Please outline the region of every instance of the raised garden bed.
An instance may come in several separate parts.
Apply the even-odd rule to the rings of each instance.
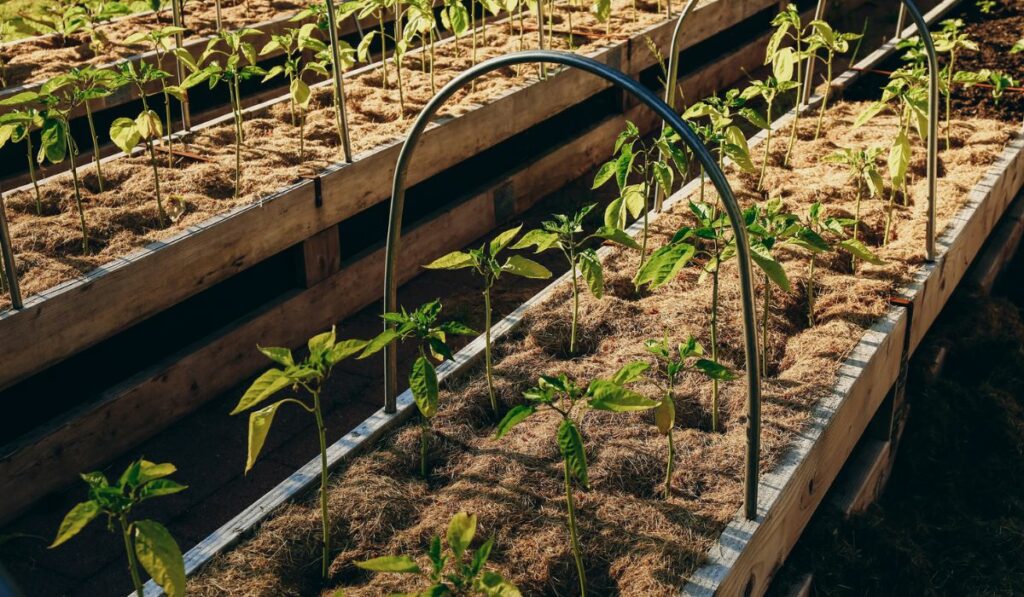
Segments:
[[[699,432],[707,389],[691,379],[678,391],[687,404],[683,453],[690,456],[677,475],[675,496],[663,503],[652,496],[660,480],[662,442],[645,414],[614,420],[595,412],[584,426],[595,488],[580,497],[580,509],[593,517],[582,523],[593,588],[647,594],[672,591],[698,564],[711,546],[711,565],[695,575],[691,592],[760,593],[832,480],[898,372],[904,351],[914,347],[914,329],[926,329],[1003,209],[1019,188],[1023,142],[1013,138],[1012,125],[978,119],[954,122],[954,149],[945,153],[939,205],[940,255],[936,264],[923,264],[923,204],[898,213],[894,242],[878,251],[886,265],[862,265],[860,278],[851,276],[843,257],[821,265],[818,326],[805,328],[806,306],[787,294],[773,317],[765,411],[766,430],[761,515],[755,523],[731,523],[716,545],[715,537],[738,508],[742,399],[734,384],[725,390],[725,432],[719,436]],[[416,551],[460,509],[477,512],[485,530],[497,536],[495,567],[527,591],[571,591],[573,571],[561,520],[554,445],[548,436],[557,420],[544,418],[535,428],[515,430],[511,449],[491,441],[493,422],[486,413],[486,391],[481,380],[451,377],[435,430],[441,439],[432,455],[433,473],[427,483],[415,477],[416,429],[404,426],[369,454],[354,459],[332,489],[333,516],[343,544],[326,588],[371,594],[410,586],[384,574],[370,581],[350,561],[391,553]],[[688,270],[664,291],[638,296],[630,290],[635,257],[621,252],[604,251],[611,296],[602,301],[584,300],[583,330],[594,339],[580,359],[565,359],[558,348],[565,335],[567,289],[563,279],[497,326],[498,336],[509,335],[499,348],[498,381],[503,408],[519,402],[518,393],[535,382],[538,361],[553,373],[570,370],[581,382],[614,372],[623,362],[642,355],[641,340],[672,330],[697,333],[706,327],[706,317],[687,306],[706,304],[706,288],[695,284],[699,272]],[[219,558],[191,587],[200,593],[222,590],[286,592],[318,591],[317,573],[304,563],[316,559],[319,512],[313,504],[297,504],[277,513],[249,542]],[[827,209],[852,213],[852,198],[841,174],[815,160],[836,146],[887,139],[885,118],[851,134],[848,127],[863,106],[842,104],[829,110],[826,140],[807,142],[812,125],[805,122],[793,171],[769,168],[768,183],[795,212],[824,195]],[[192,570],[248,532],[271,511],[315,477],[315,461],[190,553],[187,562]],[[376,415],[332,447],[331,459],[336,465],[414,412],[408,392],[400,400],[400,416]],[[690,184],[654,226],[662,241],[689,217],[681,204],[696,188]],[[861,212],[870,238],[879,236],[885,210],[875,201]],[[722,339],[726,362],[735,367],[739,346],[734,316],[722,324],[734,335]],[[915,306],[913,320],[887,306],[887,299],[903,287]],[[479,341],[458,354],[449,375],[480,354]],[[782,260],[791,272],[806,271],[806,255],[786,252]],[[759,201],[764,195],[751,191],[757,177],[740,175],[741,196]],[[923,197],[923,160],[917,155],[912,196]],[[735,303],[735,284],[730,280],[722,291]],[[524,333],[507,334],[522,322]]]

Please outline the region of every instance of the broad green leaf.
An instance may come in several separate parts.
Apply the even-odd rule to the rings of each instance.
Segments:
[[[7,98],[0,100],[0,106],[7,106],[18,105],[37,101],[40,95],[36,92],[30,91],[24,91]]]
[[[135,483],[142,484],[169,476],[177,471],[176,466],[171,463],[155,463],[145,460],[140,460],[138,474]]]
[[[653,290],[674,279],[685,265],[691,260],[695,253],[695,247],[688,243],[675,243],[658,248],[648,259],[637,273],[634,279],[634,284],[638,287],[647,284]]]
[[[360,562],[355,562],[356,566],[363,569],[378,572],[407,573],[421,574],[421,570],[415,561],[411,557],[403,555],[397,556],[384,556]]]
[[[642,361],[634,361],[623,366],[612,376],[611,381],[616,384],[623,385],[634,381],[640,378],[650,367],[649,363]]]
[[[456,321],[448,321],[443,323],[440,327],[447,334],[452,335],[473,336],[478,335],[478,332],[463,323]]]
[[[751,108],[741,108],[739,111],[740,115],[744,117],[748,121],[755,126],[763,130],[770,128],[770,124],[764,115]]]
[[[592,187],[594,189],[601,187],[616,174],[616,161],[610,161],[603,164],[599,169],[595,177]]]
[[[519,233],[522,228],[521,223],[519,226],[505,231],[500,234],[490,241],[489,246],[490,255],[493,257],[497,256],[499,252],[505,249]]]
[[[604,222],[605,226],[613,228],[622,228],[626,226],[626,221],[624,208],[624,200],[621,196],[611,201],[605,211],[604,216]]]
[[[139,499],[141,500],[174,494],[187,489],[186,485],[181,484],[169,479],[156,479],[144,485],[139,492]]]
[[[303,109],[308,109],[311,97],[311,91],[309,86],[301,78],[295,78],[290,85],[290,94],[295,103]]]
[[[528,248],[532,246],[536,247],[535,253],[539,253],[547,250],[554,246],[558,243],[559,239],[558,234],[540,229],[536,229],[528,232],[515,243],[511,248],[515,250]]]
[[[77,504],[72,508],[64,518],[59,528],[55,539],[49,547],[54,548],[62,544],[76,535],[101,512],[100,506],[95,502],[91,500]]]
[[[453,270],[474,267],[476,262],[470,254],[460,251],[454,251],[435,260],[423,267],[427,269]]]
[[[884,189],[884,182],[882,177],[873,165],[865,174],[865,178],[869,192],[872,197],[877,197],[881,195]]]
[[[472,576],[476,576],[482,570],[488,559],[493,548],[494,541],[494,537],[492,536],[485,541],[473,554],[472,560],[470,566],[470,572]]]
[[[400,336],[394,328],[388,328],[369,342],[366,347],[357,359],[364,359],[375,354],[395,340]]]
[[[458,512],[450,521],[447,531],[446,539],[449,547],[455,555],[456,559],[461,558],[466,549],[470,546],[476,531],[477,521],[476,515],[471,515],[464,512]]]
[[[438,382],[435,368],[427,358],[421,356],[416,359],[413,365],[409,380],[410,389],[419,410],[423,417],[429,419],[436,415],[438,404]]]
[[[245,473],[248,473],[254,465],[261,451],[273,421],[276,411],[281,405],[286,403],[286,400],[281,400],[261,409],[251,412],[249,420],[248,447],[247,460],[245,469]]]
[[[880,265],[885,262],[872,253],[861,241],[851,238],[842,241],[838,244],[842,249],[858,259],[873,264]]]
[[[521,593],[515,585],[504,579],[499,573],[492,571],[485,571],[481,577],[479,590],[487,597],[521,597]]]
[[[315,335],[308,340],[307,345],[311,356],[321,355],[335,345],[336,337],[336,330],[333,326],[330,331]]]
[[[781,264],[775,260],[764,246],[759,243],[755,243],[750,246],[751,258],[760,269],[766,274],[768,278],[786,292],[789,292],[791,288],[788,278]]]
[[[130,153],[139,143],[142,139],[137,128],[134,120],[127,118],[117,118],[112,124],[110,130],[110,137],[114,144],[125,153]]]
[[[661,162],[655,162],[653,166],[655,177],[663,192],[667,195],[671,193],[672,191],[674,180],[674,175],[672,169],[667,165]]]
[[[290,349],[279,347],[258,347],[258,350],[274,362],[285,367],[290,367],[295,365],[292,353]]]
[[[591,248],[580,253],[577,259],[580,272],[585,280],[594,297],[600,299],[603,295],[604,288],[603,271],[602,266],[596,252]]]
[[[773,58],[773,72],[775,79],[781,82],[787,82],[793,80],[796,62],[793,48],[788,47],[777,51]]]
[[[534,405],[517,405],[508,411],[496,428],[495,439],[499,439],[506,435],[512,428],[536,412],[537,407]]]
[[[668,435],[671,431],[675,424],[675,405],[670,396],[666,396],[658,405],[655,409],[655,423],[657,428],[662,435]]]
[[[871,104],[860,113],[853,124],[854,129],[864,125],[878,114],[885,108],[886,104],[882,102],[875,102]]]
[[[557,440],[561,454],[572,476],[576,478],[585,489],[589,489],[589,483],[587,462],[582,437],[577,427],[571,420],[566,418],[562,420],[557,433]]]
[[[326,360],[328,364],[332,366],[343,360],[352,356],[364,350],[369,342],[364,340],[354,339],[348,339],[336,343],[326,354]]]
[[[911,156],[911,149],[909,141],[905,133],[901,131],[897,136],[890,150],[888,161],[889,176],[894,186],[900,187],[904,183]]]
[[[39,154],[37,159],[41,163],[46,159],[55,164],[63,161],[67,154],[67,132],[65,124],[59,120],[51,118],[46,118],[43,124],[41,133]]]
[[[155,521],[147,520],[139,520],[132,524],[135,530],[134,547],[138,560],[158,585],[162,587],[169,597],[180,597],[185,595],[186,581],[183,558],[178,545],[165,527]]]
[[[694,366],[709,378],[724,381],[730,381],[736,379],[736,374],[726,367],[715,361],[708,359],[700,359],[695,362]]]
[[[627,146],[616,161],[615,170],[616,181],[620,189],[624,189],[627,185],[629,176],[632,172],[635,156]]]
[[[534,261],[519,255],[512,255],[502,267],[502,271],[530,279],[546,279],[552,277],[552,272],[542,265]]]
[[[591,384],[588,392],[591,397],[588,404],[592,409],[614,412],[628,412],[646,410],[656,407],[658,403],[608,380],[597,380]]]
[[[136,119],[136,125],[138,132],[142,139],[152,139],[157,138],[163,135],[163,131],[162,122],[158,114],[152,110],[146,110],[139,115]]]
[[[230,414],[234,415],[249,409],[261,403],[274,394],[292,384],[292,380],[282,371],[278,369],[270,369],[259,376],[247,390]]]
[[[641,248],[639,243],[621,228],[615,228],[603,226],[596,231],[595,236],[637,250]]]

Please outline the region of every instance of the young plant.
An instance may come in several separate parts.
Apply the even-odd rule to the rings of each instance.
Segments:
[[[329,78],[329,73],[324,62],[303,59],[308,53],[319,54],[327,51],[326,44],[312,36],[317,24],[309,23],[298,29],[290,29],[279,35],[275,35],[260,51],[261,56],[280,51],[285,54],[284,63],[271,68],[263,78],[263,83],[282,74],[289,80],[289,102],[291,113],[292,125],[299,127],[299,159],[303,160],[304,152],[305,128],[306,118],[312,94],[310,87],[302,78],[308,73],[312,73]]]
[[[726,158],[731,159],[738,167],[747,172],[757,172],[751,159],[749,147],[744,133],[735,123],[736,117],[740,116],[755,126],[762,127],[765,123],[763,117],[747,105],[739,89],[731,89],[723,96],[713,95],[690,106],[682,115],[685,120],[690,121],[698,135],[717,154],[719,166],[723,166]],[[700,201],[703,202],[705,197],[706,173],[702,166],[700,172]],[[699,118],[708,118],[708,126],[692,122]]]
[[[699,373],[714,381],[721,380],[726,381],[735,379],[735,374],[727,368],[712,359],[703,358],[705,352],[703,346],[691,335],[685,343],[680,343],[673,351],[667,335],[661,340],[650,339],[644,342],[645,349],[656,358],[655,370],[660,378],[664,379],[666,385],[659,387],[663,395],[654,412],[656,425],[660,434],[667,437],[668,451],[664,484],[665,498],[670,497],[675,457],[673,434],[676,416],[674,391],[679,376],[688,370]]]
[[[815,311],[816,294],[815,275],[816,255],[827,250],[841,250],[856,258],[878,265],[884,263],[876,256],[860,241],[850,236],[847,230],[855,222],[851,219],[843,218],[823,217],[821,202],[816,202],[810,207],[806,226],[812,234],[806,234],[807,240],[802,245],[810,251],[810,260],[806,288],[808,303],[808,322],[811,327],[816,326]]]
[[[963,31],[964,23],[961,19],[949,19],[942,22],[940,31],[933,35],[936,53],[948,54],[948,60],[943,73],[945,82],[944,90],[945,108],[945,138],[947,152],[950,147],[951,113],[951,99],[953,83],[956,77],[956,63],[958,55],[964,51],[978,51],[978,44],[970,39],[970,35]]]
[[[396,7],[396,0],[351,0],[339,6],[339,11],[344,15],[348,13],[354,14],[356,19],[360,21],[372,17],[378,22],[378,29],[367,32],[362,38],[357,47],[357,56],[359,61],[367,63],[371,60],[370,56],[374,41],[378,40],[382,58],[382,88],[387,90],[389,86],[389,75],[388,62],[385,57],[389,40],[395,42],[394,36],[389,36],[385,27],[385,18],[388,11]],[[464,32],[465,19],[463,14],[463,27],[461,31],[455,31],[457,46],[458,36]],[[446,12],[442,13],[443,18],[452,9],[446,5]]]
[[[355,563],[356,567],[376,572],[416,574],[431,585],[420,595],[477,595],[485,597],[518,597],[520,593],[517,587],[502,577],[498,572],[484,569],[494,546],[494,536],[490,537],[474,552],[469,550],[477,531],[477,516],[461,512],[451,518],[446,535],[448,553],[442,553],[442,539],[435,535],[425,553],[431,565],[428,571],[421,569],[414,558],[407,555],[385,556]]]
[[[175,494],[188,487],[167,478],[176,472],[176,467],[169,463],[158,464],[141,459],[130,464],[115,484],[111,484],[102,472],[92,472],[80,476],[89,485],[88,500],[75,505],[64,518],[50,548],[56,548],[75,536],[100,515],[106,515],[107,529],[113,533],[115,523],[119,527],[126,552],[129,570],[136,595],[143,597],[144,591],[139,564],[170,597],[185,596],[186,582],[183,558],[179,547],[168,530],[158,522],[146,519],[130,520],[133,508],[150,499]]]
[[[297,362],[289,349],[277,347],[259,348],[260,352],[279,366],[269,369],[260,375],[246,391],[230,414],[235,415],[259,406],[283,390],[289,389],[296,394],[301,388],[310,397],[311,403],[295,397],[284,398],[251,412],[249,417],[248,450],[245,472],[249,472],[254,465],[264,444],[277,410],[285,404],[293,404],[314,416],[317,427],[320,449],[321,470],[320,501],[322,520],[322,548],[321,574],[326,578],[330,561],[330,548],[331,542],[327,492],[328,475],[326,431],[321,400],[323,385],[329,377],[334,366],[343,360],[365,349],[367,342],[362,340],[336,340],[336,330],[332,330],[312,337],[307,344],[309,355],[303,360]]]
[[[464,3],[460,0],[444,0],[441,14],[442,26],[453,33],[456,54],[461,56],[461,50],[459,42],[461,37],[469,30],[470,15]],[[475,30],[473,33],[473,45],[475,49]],[[470,58],[475,61],[475,55]]]
[[[795,88],[797,108],[794,114],[789,143],[783,165],[788,165],[796,140],[800,114],[799,106],[803,83],[803,71],[801,63],[807,59],[808,55],[804,47],[804,28],[799,10],[794,4],[790,3],[773,18],[772,24],[775,28],[766,50],[765,65],[772,64],[774,70],[780,70],[784,73],[788,70],[795,70],[796,82]],[[782,45],[788,37],[795,45],[791,48],[783,48]],[[777,80],[780,74],[776,73]],[[793,79],[791,74],[788,79]]]
[[[826,67],[826,76],[822,102],[819,112],[814,140],[819,138],[823,122],[824,114],[827,108],[833,76],[833,64],[836,54],[844,54],[850,50],[849,41],[860,39],[860,34],[835,32],[828,23],[822,20],[816,20],[811,22],[809,26],[812,32],[807,38],[809,55],[814,59],[822,60]],[[824,59],[819,55],[820,49],[825,51]]]
[[[859,235],[861,203],[866,191],[868,198],[879,197],[883,191],[884,182],[876,164],[878,158],[883,150],[878,146],[858,150],[847,148],[843,148],[830,155],[825,157],[825,161],[843,166],[847,169],[849,180],[855,184],[855,210],[853,222],[853,239],[858,240]],[[856,257],[851,260],[852,268],[856,269]]]
[[[44,95],[61,88],[69,88],[73,103],[84,107],[93,148],[93,159],[96,169],[99,191],[103,192],[105,183],[102,171],[99,141],[90,104],[91,101],[108,96],[119,87],[120,82],[116,73],[110,70],[86,67],[82,68],[72,68],[68,73],[58,76],[44,84],[42,91]]]
[[[431,93],[436,94],[435,65],[435,32],[437,28],[437,20],[433,8],[433,0],[408,0],[407,20],[403,34],[404,39],[410,44],[418,37],[420,41],[421,52],[427,53],[429,57],[429,72]],[[425,52],[429,43],[429,53]]]
[[[127,45],[145,44],[154,52],[156,64],[162,65],[166,56],[175,51],[174,41],[175,37],[187,31],[184,27],[166,26],[158,29],[138,32],[131,35],[123,42]],[[173,168],[172,140],[171,99],[172,92],[180,98],[182,92],[168,86],[166,77],[160,77],[159,81],[163,98],[165,116],[164,125],[166,132],[165,140],[168,157],[168,167]]]
[[[571,274],[571,284],[573,299],[571,331],[569,353],[575,355],[577,344],[577,334],[579,311],[579,296],[578,279],[581,274],[594,297],[600,299],[604,292],[603,269],[595,248],[589,247],[590,240],[598,238],[613,242],[634,249],[640,249],[640,245],[622,229],[607,223],[592,234],[584,235],[583,221],[596,205],[591,203],[572,215],[557,214],[552,216],[554,220],[544,221],[541,228],[526,233],[511,249],[519,249],[536,247],[535,254],[554,248],[560,250],[568,263]]]
[[[24,141],[26,145],[26,154],[30,178],[34,191],[37,215],[42,215],[42,202],[36,170],[36,159],[34,145],[32,141],[32,131],[41,128],[44,122],[44,116],[37,108],[22,104],[23,106],[0,115],[0,149],[8,142],[17,143]],[[7,100],[0,101],[0,105],[16,105],[21,103],[22,93]],[[19,102],[11,102],[11,100],[19,100]]]
[[[144,143],[148,153],[153,172],[159,224],[163,225],[168,218],[162,202],[158,162],[155,150],[155,140],[159,139],[163,133],[161,120],[158,114],[149,108],[145,90],[150,83],[170,76],[167,72],[159,70],[147,63],[140,63],[138,70],[131,61],[120,64],[119,82],[136,86],[141,98],[143,110],[135,119],[124,117],[116,118],[111,125],[110,132],[111,139],[117,147],[127,154],[134,150],[140,143]]]
[[[523,393],[528,403],[513,407],[497,426],[495,440],[504,437],[516,426],[537,412],[543,410],[557,413],[561,418],[556,437],[563,464],[564,488],[567,504],[567,519],[571,549],[576,565],[581,597],[586,595],[586,581],[573,492],[573,481],[578,482],[583,489],[589,489],[588,469],[583,437],[580,431],[582,420],[589,409],[619,413],[648,410],[657,407],[659,403],[648,399],[624,386],[640,378],[649,367],[648,363],[637,361],[623,366],[609,379],[596,379],[585,388],[578,385],[566,375],[552,376],[541,376],[537,386]]]
[[[198,61],[194,61],[190,56],[186,57],[187,52],[178,52],[179,56],[192,72],[182,83],[181,87],[186,90],[205,81],[212,90],[221,82],[227,84],[235,128],[235,198],[239,197],[241,180],[241,150],[244,139],[243,117],[240,88],[240,82],[256,76],[266,75],[266,71],[257,65],[256,48],[246,39],[263,34],[256,29],[241,29],[236,31],[221,31],[209,41]]]
[[[765,143],[764,153],[757,186],[757,190],[763,190],[763,183],[769,157],[772,137],[772,128],[773,106],[779,95],[798,87],[797,83],[793,79],[793,62],[784,60],[780,57],[773,63],[774,74],[763,80],[753,80],[749,86],[742,92],[741,97],[746,100],[756,97],[760,97],[766,102],[766,117],[761,124],[767,135]]]
[[[548,279],[553,274],[544,266],[534,261],[519,255],[512,255],[502,263],[499,259],[499,254],[511,244],[522,228],[520,225],[501,234],[479,248],[466,251],[455,251],[440,258],[423,267],[430,269],[454,270],[471,268],[482,278],[485,320],[485,368],[488,391],[492,411],[497,415],[498,409],[494,388],[491,334],[492,321],[491,290],[503,273],[531,279]]]
[[[670,193],[673,185],[674,175],[672,166],[661,159],[661,155],[670,155],[685,161],[685,154],[679,151],[671,142],[668,134],[664,134],[653,142],[646,141],[634,123],[627,121],[625,130],[620,133],[615,143],[612,159],[601,166],[595,177],[592,189],[599,188],[614,178],[620,195],[610,203],[605,212],[604,219],[607,226],[625,230],[628,215],[634,218],[643,217],[643,228],[638,269],[642,268],[646,259],[649,228],[649,203],[652,192],[658,186]],[[641,182],[630,184],[630,177],[638,174]]]
[[[418,356],[413,364],[409,379],[409,387],[421,416],[420,451],[420,475],[427,479],[427,452],[432,420],[439,408],[439,389],[437,373],[431,358],[441,362],[454,358],[446,341],[450,335],[474,336],[478,333],[457,321],[438,322],[442,307],[439,299],[423,304],[411,313],[402,308],[400,312],[383,314],[383,318],[389,326],[369,343],[358,358],[363,359],[369,357],[395,341],[413,340],[417,344]]]

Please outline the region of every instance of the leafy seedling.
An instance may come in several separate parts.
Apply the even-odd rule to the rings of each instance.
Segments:
[[[772,137],[772,115],[773,106],[779,95],[798,87],[798,83],[792,80],[794,67],[792,60],[782,60],[780,56],[773,64],[774,74],[763,80],[755,80],[742,92],[741,97],[746,100],[756,97],[760,97],[766,102],[766,115],[762,127],[766,132],[766,139],[762,163],[758,180],[757,189],[763,191],[763,183],[769,157]]]
[[[230,414],[235,415],[256,408],[282,391],[289,389],[294,393],[304,390],[313,403],[294,397],[282,398],[249,414],[248,451],[245,473],[252,469],[264,445],[277,410],[285,404],[294,404],[315,417],[320,447],[321,472],[320,501],[322,520],[322,577],[326,578],[330,561],[330,549],[331,541],[327,489],[328,472],[326,434],[321,397],[323,386],[335,365],[365,349],[367,342],[362,340],[337,340],[334,328],[328,332],[319,334],[309,339],[307,346],[309,354],[303,361],[296,361],[290,349],[277,347],[259,347],[260,352],[279,366],[267,370],[258,377],[246,391]]]
[[[430,587],[417,594],[434,596],[475,595],[486,597],[517,597],[521,594],[517,587],[496,572],[485,568],[494,545],[494,536],[490,538],[474,551],[469,549],[476,534],[478,517],[460,511],[451,519],[446,534],[447,552],[442,551],[442,538],[434,535],[425,554],[431,564],[429,570],[423,570],[412,556],[405,555],[385,556],[355,563],[356,567],[376,572],[413,574],[421,577]]]
[[[24,104],[22,93],[0,102],[2,106],[20,105],[22,106],[0,115],[0,149],[9,142],[18,143],[24,141],[26,145],[26,154],[30,178],[33,186],[37,215],[42,215],[42,203],[36,168],[36,159],[34,145],[32,139],[32,132],[41,128],[44,122],[44,115],[35,107]],[[18,102],[11,102],[17,98]]]
[[[156,59],[156,64],[163,64],[164,58],[174,51],[174,41],[175,37],[187,31],[184,27],[166,26],[155,30],[137,32],[129,36],[124,43],[130,45],[144,43],[153,51]],[[172,94],[176,95],[181,99],[185,91],[177,87],[171,87],[167,85],[167,77],[160,77],[159,81],[163,98],[165,117],[164,125],[166,132],[165,142],[168,150],[168,168],[173,167],[171,104],[170,98]],[[176,57],[183,53],[176,53]]]
[[[640,245],[614,222],[606,222],[594,234],[584,235],[583,221],[597,205],[591,204],[572,215],[554,214],[552,220],[542,222],[541,228],[529,231],[510,248],[519,249],[535,247],[535,253],[540,253],[553,248],[560,250],[567,261],[571,274],[571,284],[573,300],[569,354],[575,354],[577,345],[577,333],[579,313],[579,296],[578,279],[581,274],[594,297],[599,299],[603,296],[604,288],[603,269],[596,250],[588,245],[592,239],[598,238],[613,242],[633,249],[640,249]]]
[[[299,159],[303,160],[305,141],[305,125],[312,94],[310,87],[303,79],[309,72],[326,78],[330,76],[325,62],[321,60],[305,60],[307,54],[321,55],[328,51],[328,46],[312,35],[316,28],[316,23],[308,23],[297,29],[289,29],[279,35],[273,35],[271,40],[260,51],[261,56],[280,51],[285,55],[283,64],[272,67],[263,78],[263,83],[282,74],[289,80],[289,104],[291,113],[292,125],[299,127]]]
[[[883,193],[884,182],[875,162],[884,150],[880,146],[860,149],[843,148],[825,157],[825,161],[846,167],[850,182],[855,184],[855,209],[852,235],[855,240],[859,239],[859,235],[861,203],[866,191],[868,198],[878,197]],[[852,268],[856,269],[856,256],[851,260]]]
[[[650,368],[648,363],[637,361],[623,366],[609,379],[596,379],[585,388],[578,385],[564,374],[557,376],[541,376],[537,386],[523,393],[527,403],[512,408],[497,426],[495,440],[504,437],[515,427],[539,411],[556,412],[561,418],[556,437],[563,463],[564,487],[567,504],[567,518],[571,549],[576,565],[581,596],[586,595],[586,580],[578,529],[572,482],[577,482],[584,489],[589,489],[588,469],[583,437],[580,431],[582,420],[588,410],[596,410],[620,413],[648,410],[657,407],[659,403],[626,388],[626,385],[639,379]]]
[[[100,515],[106,515],[108,531],[114,532],[115,522],[119,527],[128,560],[129,570],[136,595],[143,597],[144,589],[139,570],[139,564],[170,597],[185,596],[186,580],[183,558],[179,547],[168,530],[158,522],[146,519],[130,520],[133,508],[150,499],[177,493],[188,487],[167,478],[178,470],[171,462],[158,464],[142,459],[130,464],[115,484],[111,484],[102,472],[92,472],[80,476],[89,485],[88,500],[75,505],[65,517],[50,548],[56,548],[75,536]]]
[[[784,72],[791,70],[795,72],[795,87],[797,108],[799,108],[800,96],[803,85],[803,74],[802,63],[809,57],[804,45],[804,28],[798,7],[790,3],[773,18],[772,23],[774,30],[766,49],[765,60],[765,65],[771,64],[774,71]],[[796,140],[801,110],[797,109],[794,114],[787,151],[783,164],[788,165]],[[787,39],[791,39],[795,45],[791,48],[782,46]],[[776,79],[779,79],[779,73],[775,73]],[[793,79],[791,74],[788,80]]]
[[[807,37],[809,55],[814,59],[822,60],[826,67],[826,75],[822,101],[818,117],[815,135],[815,141],[819,138],[821,131],[825,112],[829,101],[833,75],[833,65],[835,56],[847,53],[850,48],[849,42],[861,38],[860,34],[836,32],[825,20],[815,20],[810,23],[811,32]],[[825,50],[825,57],[820,56],[820,50]]]
[[[957,58],[964,51],[978,51],[978,46],[964,30],[964,22],[960,19],[947,19],[941,23],[939,32],[933,34],[935,49],[937,53],[948,54],[948,59],[944,69],[943,78],[946,84],[943,90],[945,101],[945,138],[947,152],[950,148],[951,114],[951,103],[952,87],[956,77]]]
[[[457,270],[471,268],[483,279],[483,293],[485,317],[485,367],[489,398],[493,413],[498,415],[498,408],[494,389],[491,335],[492,319],[491,290],[503,274],[518,276],[531,279],[547,279],[553,275],[545,266],[520,255],[512,255],[502,262],[499,258],[499,254],[512,243],[522,228],[521,225],[504,232],[479,248],[466,251],[455,251],[439,258],[424,267],[430,269]]]

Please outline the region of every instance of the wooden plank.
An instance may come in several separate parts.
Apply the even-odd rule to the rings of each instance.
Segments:
[[[1006,267],[1016,254],[1024,234],[1024,194],[1018,194],[1013,203],[1004,216],[995,234],[987,241],[986,248],[982,254],[971,267],[967,274],[968,278],[966,282],[984,294],[990,294],[996,282]]]
[[[116,260],[84,276],[27,299],[25,309],[0,313],[0,344],[18,347],[0,373],[0,390],[181,301],[314,234],[386,199],[399,146],[398,142],[358,155],[355,164],[333,166],[323,173],[323,207],[311,202],[312,184],[302,182],[260,202],[215,217],[176,236]],[[494,101],[427,130],[409,170],[409,185],[416,184],[530,127],[605,88],[603,82],[580,71],[564,71],[545,80],[512,90]],[[593,57],[612,65],[625,64],[628,44],[618,44],[595,52]],[[723,13],[744,16],[723,0],[713,0],[706,6],[721,5]],[[691,23],[702,39],[711,31],[695,18]],[[50,337],[45,348],[39,343],[25,344],[24,338]],[[673,25],[665,22],[648,29],[647,34]],[[163,274],[167,271],[180,272],[174,279]],[[694,14],[712,15],[710,9]],[[267,108],[269,102],[252,110]]]
[[[862,444],[850,458],[836,482],[830,497],[831,503],[847,518],[864,511],[879,498],[890,475],[893,452],[889,441],[873,439]]]
[[[333,226],[318,233],[302,242],[302,257],[301,282],[307,289],[323,281],[340,270],[342,260],[339,230],[337,226]]]

